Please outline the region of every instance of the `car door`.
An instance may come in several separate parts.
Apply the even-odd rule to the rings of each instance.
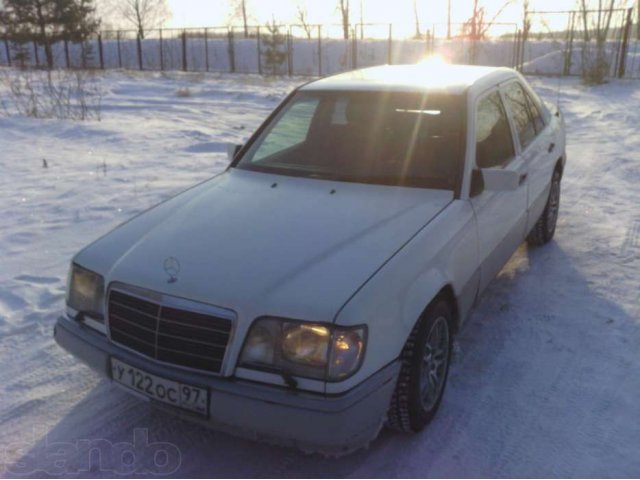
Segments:
[[[507,169],[518,172],[522,181],[515,190],[498,192],[485,190],[470,197],[477,221],[479,242],[480,276],[480,292],[484,289],[511,256],[525,236],[527,202],[526,165],[518,154],[514,137],[501,94],[497,87],[478,98],[475,103],[473,124],[475,129],[474,169]]]
[[[507,109],[511,117],[516,132],[522,159],[527,167],[528,181],[527,180],[528,196],[527,204],[528,214],[526,231],[529,232],[533,227],[544,209],[548,195],[552,171],[555,160],[551,158],[555,153],[556,146],[553,142],[553,134],[543,118],[541,104],[535,101],[532,93],[518,80],[514,80],[503,85],[503,92]]]

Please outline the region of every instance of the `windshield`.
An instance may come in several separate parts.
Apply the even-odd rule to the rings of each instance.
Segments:
[[[464,148],[462,96],[438,94],[385,92],[303,92],[296,94],[262,132],[235,167],[278,174],[364,183],[455,189],[463,162]]]

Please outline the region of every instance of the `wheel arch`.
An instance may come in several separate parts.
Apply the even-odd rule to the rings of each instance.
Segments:
[[[557,171],[559,172],[561,176],[563,175],[564,167],[564,159],[563,157],[559,157],[556,162],[554,168],[554,172]]]
[[[448,283],[442,287],[435,297],[429,304],[430,305],[436,301],[442,299],[446,301],[451,307],[452,315],[450,327],[452,334],[456,335],[458,333],[460,326],[460,321],[458,301],[456,296],[452,285]]]
[[[430,307],[440,300],[444,300],[451,308],[452,316],[450,320],[450,329],[452,334],[455,335],[458,333],[460,326],[460,320],[458,300],[453,285],[450,283],[444,283],[438,290],[434,290],[435,292],[433,295],[429,296],[430,300],[428,302],[414,321],[412,329],[408,333],[404,343],[409,339],[413,330],[426,315]]]

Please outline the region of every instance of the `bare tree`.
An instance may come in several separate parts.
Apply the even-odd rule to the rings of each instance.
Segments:
[[[420,37],[421,39],[420,22],[419,13],[418,9],[417,0],[413,0],[413,6],[415,22],[415,38],[419,39]]]
[[[473,0],[473,8],[471,17],[463,26],[463,34],[471,41],[470,56],[470,62],[475,63],[477,56],[477,42],[484,39],[488,31],[502,13],[506,7],[513,3],[514,0],[506,0],[490,20],[486,20],[486,8],[480,5],[480,0]]]
[[[531,14],[530,5],[530,0],[524,0],[523,5],[523,17],[522,40],[522,45],[526,44],[531,28],[532,24],[530,14]]]
[[[530,0],[524,0],[523,5],[523,34],[527,37],[531,29],[531,20],[530,16],[531,12],[530,5]]]
[[[296,17],[302,26],[308,39],[312,39],[312,28],[308,21],[308,13],[306,7],[300,4],[297,4],[296,9]]]
[[[235,8],[234,17],[240,16],[242,17],[244,38],[248,38],[249,36],[248,21],[248,17],[247,0],[236,0]]]
[[[486,8],[480,5],[480,0],[473,0],[473,8],[471,17],[464,25],[464,33],[473,41],[484,39],[488,31],[505,9],[515,1],[513,0],[506,0],[490,20],[485,20]]]
[[[119,7],[119,13],[126,22],[134,26],[140,38],[144,38],[147,31],[151,29],[161,27],[163,23],[171,17],[171,13],[168,8],[166,0],[120,0],[117,4]]]
[[[589,10],[586,0],[580,0],[580,14],[583,20],[583,33],[584,43],[582,51],[582,60],[583,78],[585,82],[595,84],[600,84],[604,82],[609,69],[609,65],[607,61],[605,47],[610,28],[612,16],[616,6],[616,0],[608,0],[608,4],[604,4],[604,0],[598,0],[598,9],[594,11]],[[590,44],[592,37],[595,41],[595,55],[591,54]],[[591,21],[588,20],[591,13],[591,17]]]
[[[344,39],[349,39],[350,17],[350,13],[349,0],[339,0],[338,4],[338,8],[341,14],[343,33]]]

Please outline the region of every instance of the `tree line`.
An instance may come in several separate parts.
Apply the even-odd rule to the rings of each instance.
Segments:
[[[83,44],[91,36],[97,33],[101,25],[95,0],[0,0],[0,34],[17,46],[32,42],[43,48],[48,68],[53,68],[52,44],[62,41]],[[103,7],[114,10],[121,19],[136,29],[138,36],[144,38],[146,31],[159,26],[171,15],[164,0],[102,0]]]

